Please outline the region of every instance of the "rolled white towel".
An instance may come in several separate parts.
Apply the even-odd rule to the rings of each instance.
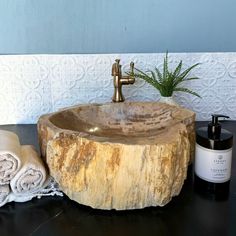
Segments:
[[[10,186],[8,185],[1,185],[0,188],[0,207],[6,204],[6,203],[14,201],[15,202],[24,202],[29,201],[34,198],[38,198],[38,199],[45,196],[58,196],[62,197],[64,195],[63,194],[59,188],[58,184],[57,184],[53,178],[49,176],[42,187],[35,192],[34,193],[16,194],[10,191]]]
[[[10,188],[8,184],[4,185],[0,185],[0,207],[6,203],[7,201],[8,203],[8,197],[10,193]]]
[[[47,173],[45,168],[43,162],[36,151],[33,146],[28,145],[24,145],[21,147],[22,159],[22,166],[21,168],[15,176],[10,182],[11,189],[14,194],[26,194],[33,193],[42,187],[47,177]]]
[[[2,185],[9,184],[11,179],[16,175],[21,166],[21,148],[18,136],[15,133],[3,130],[0,130],[0,185]]]

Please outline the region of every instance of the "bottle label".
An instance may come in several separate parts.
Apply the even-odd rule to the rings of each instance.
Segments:
[[[232,148],[225,150],[213,150],[205,148],[197,144],[196,143],[195,156],[195,172],[198,177],[209,182],[218,183],[222,183],[228,181],[230,178],[231,172],[232,152]]]

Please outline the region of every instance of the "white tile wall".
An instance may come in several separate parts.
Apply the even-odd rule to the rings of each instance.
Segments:
[[[111,71],[112,64],[116,58],[120,58],[123,66],[123,71],[128,70],[130,61],[134,61],[136,67],[143,69],[152,69],[156,66],[161,67],[163,60],[164,54],[91,54],[89,55],[5,55],[0,56],[0,124],[32,123],[36,123],[40,115],[58,110],[60,108],[80,103],[91,103],[96,102],[103,103],[111,101],[113,90]],[[194,110],[197,114],[197,120],[210,120],[210,113],[221,113],[229,115],[232,119],[236,119],[236,53],[170,53],[169,56],[170,67],[175,66],[181,59],[186,67],[198,62],[203,63],[191,73],[201,78],[200,80],[190,81],[185,85],[202,95],[202,99],[183,93],[176,93],[175,96],[177,101],[184,107]],[[135,101],[139,100],[146,101],[158,101],[159,95],[151,86],[138,79],[134,85],[127,86],[123,86],[124,94],[127,100]]]

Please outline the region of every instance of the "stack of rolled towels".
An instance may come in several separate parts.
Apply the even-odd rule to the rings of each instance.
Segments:
[[[46,192],[42,190],[48,187],[48,185],[52,186],[52,180],[47,174],[46,169],[42,160],[39,156],[34,147],[30,145],[21,145],[18,137],[15,133],[3,130],[0,130],[0,207],[7,203],[12,201],[21,202],[29,201],[34,197],[39,197],[44,196],[39,192],[44,192],[46,196],[51,195],[57,195],[62,196],[62,194],[56,186],[52,187],[52,189]]]

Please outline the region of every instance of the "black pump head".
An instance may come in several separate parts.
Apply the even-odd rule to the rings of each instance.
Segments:
[[[229,118],[231,117],[219,114],[212,114],[212,123],[211,121],[208,125],[208,136],[212,138],[219,138],[221,133],[221,125],[218,121],[219,116],[220,117],[225,118]]]
[[[218,124],[218,119],[219,117],[226,118],[231,118],[229,116],[218,114],[212,114],[212,124]]]

